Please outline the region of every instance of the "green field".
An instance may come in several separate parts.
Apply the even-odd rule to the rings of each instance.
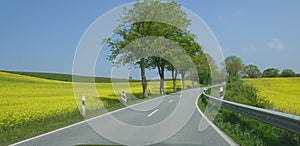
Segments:
[[[24,73],[16,72],[12,73],[4,72],[0,72],[0,145],[5,145],[25,139],[49,131],[83,120],[78,108],[77,103],[74,97],[72,82],[70,82],[70,75],[39,73]],[[111,83],[105,78],[97,78],[96,89],[97,89],[95,93],[88,93],[85,91],[86,85],[93,85],[90,83],[75,83],[79,85],[84,85],[83,92],[86,99],[87,114],[91,113],[102,114],[102,113],[124,107],[124,106],[120,101],[120,95],[121,89],[117,88],[115,92],[114,91]],[[127,92],[128,102],[127,104],[132,104],[153,98],[159,96],[159,81],[148,81],[148,91],[150,96],[146,99],[141,99],[142,92],[141,83],[137,81],[133,81],[129,83],[129,88],[122,89]],[[170,80],[165,82],[165,87],[166,93],[172,93],[172,83]],[[116,82],[116,86],[123,87],[127,82]],[[177,85],[177,89],[180,90],[181,86],[181,81],[178,80]],[[186,81],[187,86],[191,85],[191,81]],[[78,102],[80,105],[80,97],[78,97],[79,101]],[[103,106],[98,103],[102,102]],[[101,79],[104,81],[101,83]]]
[[[293,114],[300,115],[300,78],[261,78],[257,79],[243,79],[243,80],[246,84],[250,84],[257,88],[259,97],[262,98],[267,99],[273,105],[275,110],[280,111],[287,113]]]

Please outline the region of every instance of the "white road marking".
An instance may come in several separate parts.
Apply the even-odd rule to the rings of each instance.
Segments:
[[[173,102],[173,99],[169,100],[168,104],[169,103]]]
[[[147,116],[147,117],[151,117],[152,115],[158,111],[158,109],[155,110],[148,115]]]

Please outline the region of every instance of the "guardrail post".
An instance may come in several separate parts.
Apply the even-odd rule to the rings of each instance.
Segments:
[[[224,91],[223,87],[220,87],[220,97],[223,97],[223,93]]]
[[[86,115],[85,102],[85,96],[82,96],[82,115]]]

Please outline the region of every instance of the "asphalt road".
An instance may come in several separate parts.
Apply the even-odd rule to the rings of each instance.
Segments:
[[[66,127],[29,139],[20,142],[12,145],[23,146],[61,146],[84,145],[167,145],[202,145],[219,146],[236,145],[235,142],[221,131],[214,125],[206,120],[203,115],[196,106],[197,97],[202,93],[202,89],[191,89],[151,100],[131,106],[109,113]],[[205,130],[199,131],[198,129],[201,120],[210,124]]]

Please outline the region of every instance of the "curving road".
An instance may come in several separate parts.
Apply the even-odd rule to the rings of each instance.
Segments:
[[[198,109],[196,104],[199,96],[203,90],[201,89],[191,89],[183,91],[180,93],[171,94],[131,106],[109,113],[66,127],[29,139],[13,144],[17,146],[55,146],[88,145],[92,144],[101,145],[116,145],[120,144],[131,145],[207,145],[215,146],[219,145],[223,146],[232,145],[237,145],[233,140],[221,131],[204,117],[203,113]],[[205,130],[201,131],[198,130],[199,124],[202,118],[210,124]]]

